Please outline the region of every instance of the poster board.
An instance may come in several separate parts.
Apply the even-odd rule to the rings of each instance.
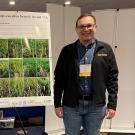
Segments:
[[[48,13],[27,12],[17,11],[0,11],[0,108],[10,107],[14,107],[37,106],[43,106],[52,104],[52,60],[51,49],[50,26],[50,17]]]

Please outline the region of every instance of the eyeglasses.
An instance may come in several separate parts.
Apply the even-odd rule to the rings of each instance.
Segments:
[[[90,29],[94,27],[96,25],[94,24],[90,24],[86,25],[80,25],[76,27],[79,28],[81,30],[83,30],[87,28],[88,29]]]

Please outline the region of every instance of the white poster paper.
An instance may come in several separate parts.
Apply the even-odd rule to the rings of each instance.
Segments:
[[[52,59],[51,55],[50,22],[50,17],[48,13],[27,12],[7,11],[0,11],[0,107],[10,107],[33,106],[40,106],[53,104],[52,103]]]

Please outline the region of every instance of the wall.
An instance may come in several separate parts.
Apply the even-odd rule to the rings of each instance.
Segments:
[[[118,100],[118,104],[116,116],[111,122],[111,126],[112,128],[119,127],[128,127],[132,128],[134,127],[135,115],[135,109],[134,105],[135,99],[134,97],[135,93],[134,87],[135,79],[135,59],[134,61],[135,55],[134,51],[135,49],[135,44],[134,46],[135,40],[135,36],[134,38],[135,32],[135,9],[125,9],[121,10],[121,8],[119,11],[115,10],[108,10],[94,11],[93,14],[95,15],[97,19],[97,23],[98,27],[96,37],[100,40],[105,41],[111,44],[113,49],[115,53],[118,64],[119,70],[119,85]],[[104,126],[110,127],[110,122],[107,122],[107,120],[104,121]],[[117,48],[114,47],[117,46]]]
[[[76,20],[80,14],[81,12],[80,8],[76,7],[65,7],[61,5],[49,4],[47,4],[47,10],[46,12],[50,13],[51,23],[51,40],[52,50],[52,54],[53,72],[57,61],[57,59],[61,50],[63,46],[76,40],[77,38],[77,36],[75,32],[75,24]],[[46,115],[45,122],[46,128],[45,126],[46,131],[58,130],[59,129],[63,128],[63,123],[62,119],[57,118],[54,112],[54,106],[47,106],[46,109]]]

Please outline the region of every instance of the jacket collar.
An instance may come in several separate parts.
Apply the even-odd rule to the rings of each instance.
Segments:
[[[95,41],[96,43],[95,52],[99,50],[104,47],[103,43],[102,42],[97,40],[96,38]],[[75,57],[78,58],[77,49],[77,47],[79,40],[80,39],[76,40],[73,44],[75,53]]]

